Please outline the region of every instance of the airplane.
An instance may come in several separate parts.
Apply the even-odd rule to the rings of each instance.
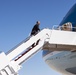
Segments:
[[[34,36],[30,36],[25,39],[22,41],[17,45],[13,48],[12,49],[5,53],[4,52],[0,52],[0,75],[19,75],[18,71],[22,68],[22,63],[27,61],[30,57],[37,53],[41,50],[43,50],[43,58],[44,60],[50,67],[64,75],[76,75],[76,27],[75,29],[76,21],[76,3],[69,11],[66,15],[62,21],[59,26],[55,27],[54,27],[51,29],[45,28],[43,29],[35,35]],[[33,43],[34,45],[32,48]]]
[[[43,58],[48,65],[55,70],[63,74],[64,75],[76,75],[76,51],[63,51],[65,50],[61,51],[52,51],[52,48],[51,50],[47,51],[49,50],[44,50],[43,53]],[[61,26],[66,23],[68,22],[72,23],[72,32],[75,32],[76,30],[75,26],[76,28],[76,4],[73,5],[73,6],[68,12],[63,19],[59,25],[60,26]],[[75,39],[74,41],[76,41]],[[61,35],[60,36],[61,38]]]

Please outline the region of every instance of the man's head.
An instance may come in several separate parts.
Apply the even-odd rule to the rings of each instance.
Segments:
[[[40,25],[40,21],[37,21],[36,24]]]

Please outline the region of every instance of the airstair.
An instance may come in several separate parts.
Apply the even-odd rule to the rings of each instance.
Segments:
[[[50,39],[43,48],[45,51],[45,49],[48,50],[53,50],[57,51],[68,50],[75,51],[76,49],[76,32],[71,31],[67,31],[55,30],[51,30],[51,34]]]
[[[30,37],[25,40],[24,40],[19,44],[13,48],[13,49],[9,51],[5,54],[4,52],[0,53],[0,60],[1,58],[0,63],[0,75],[18,75],[18,71],[21,69],[21,65],[24,61],[25,63],[27,59],[28,59],[39,51],[42,50],[48,50],[59,51],[66,50],[75,51],[76,49],[76,32],[69,31],[57,30],[51,29],[53,30],[49,29],[44,29],[40,31],[37,35]]]

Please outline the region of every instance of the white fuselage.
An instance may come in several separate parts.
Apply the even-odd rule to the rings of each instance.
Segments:
[[[52,68],[57,71],[63,73],[61,74],[71,75],[75,75],[76,72],[74,72],[76,69],[76,52],[66,51],[55,51],[51,52],[51,50],[49,53],[44,56],[44,59],[47,64]],[[73,71],[72,72],[72,70],[73,70]]]
[[[49,44],[48,42],[44,47],[45,50],[43,52],[43,57],[45,61],[50,67],[59,72],[63,74],[70,75],[76,75],[76,47],[75,49],[76,45],[75,47],[76,43],[76,32],[68,31],[63,31],[59,30],[61,31],[57,30],[52,30],[51,35],[49,40]]]

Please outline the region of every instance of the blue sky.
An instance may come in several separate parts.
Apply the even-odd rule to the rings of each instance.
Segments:
[[[40,29],[47,28],[52,28],[53,25],[58,25],[61,21],[70,8],[76,3],[76,0],[0,0],[0,51],[6,52],[10,50],[10,49],[16,45],[21,41],[27,37],[31,31],[32,28],[36,21],[39,20],[41,22]],[[44,61],[42,57],[42,51],[39,52],[39,53],[34,56],[29,60],[28,61],[23,63],[22,68],[19,72],[20,75],[61,75],[61,74],[55,71],[48,66]]]

